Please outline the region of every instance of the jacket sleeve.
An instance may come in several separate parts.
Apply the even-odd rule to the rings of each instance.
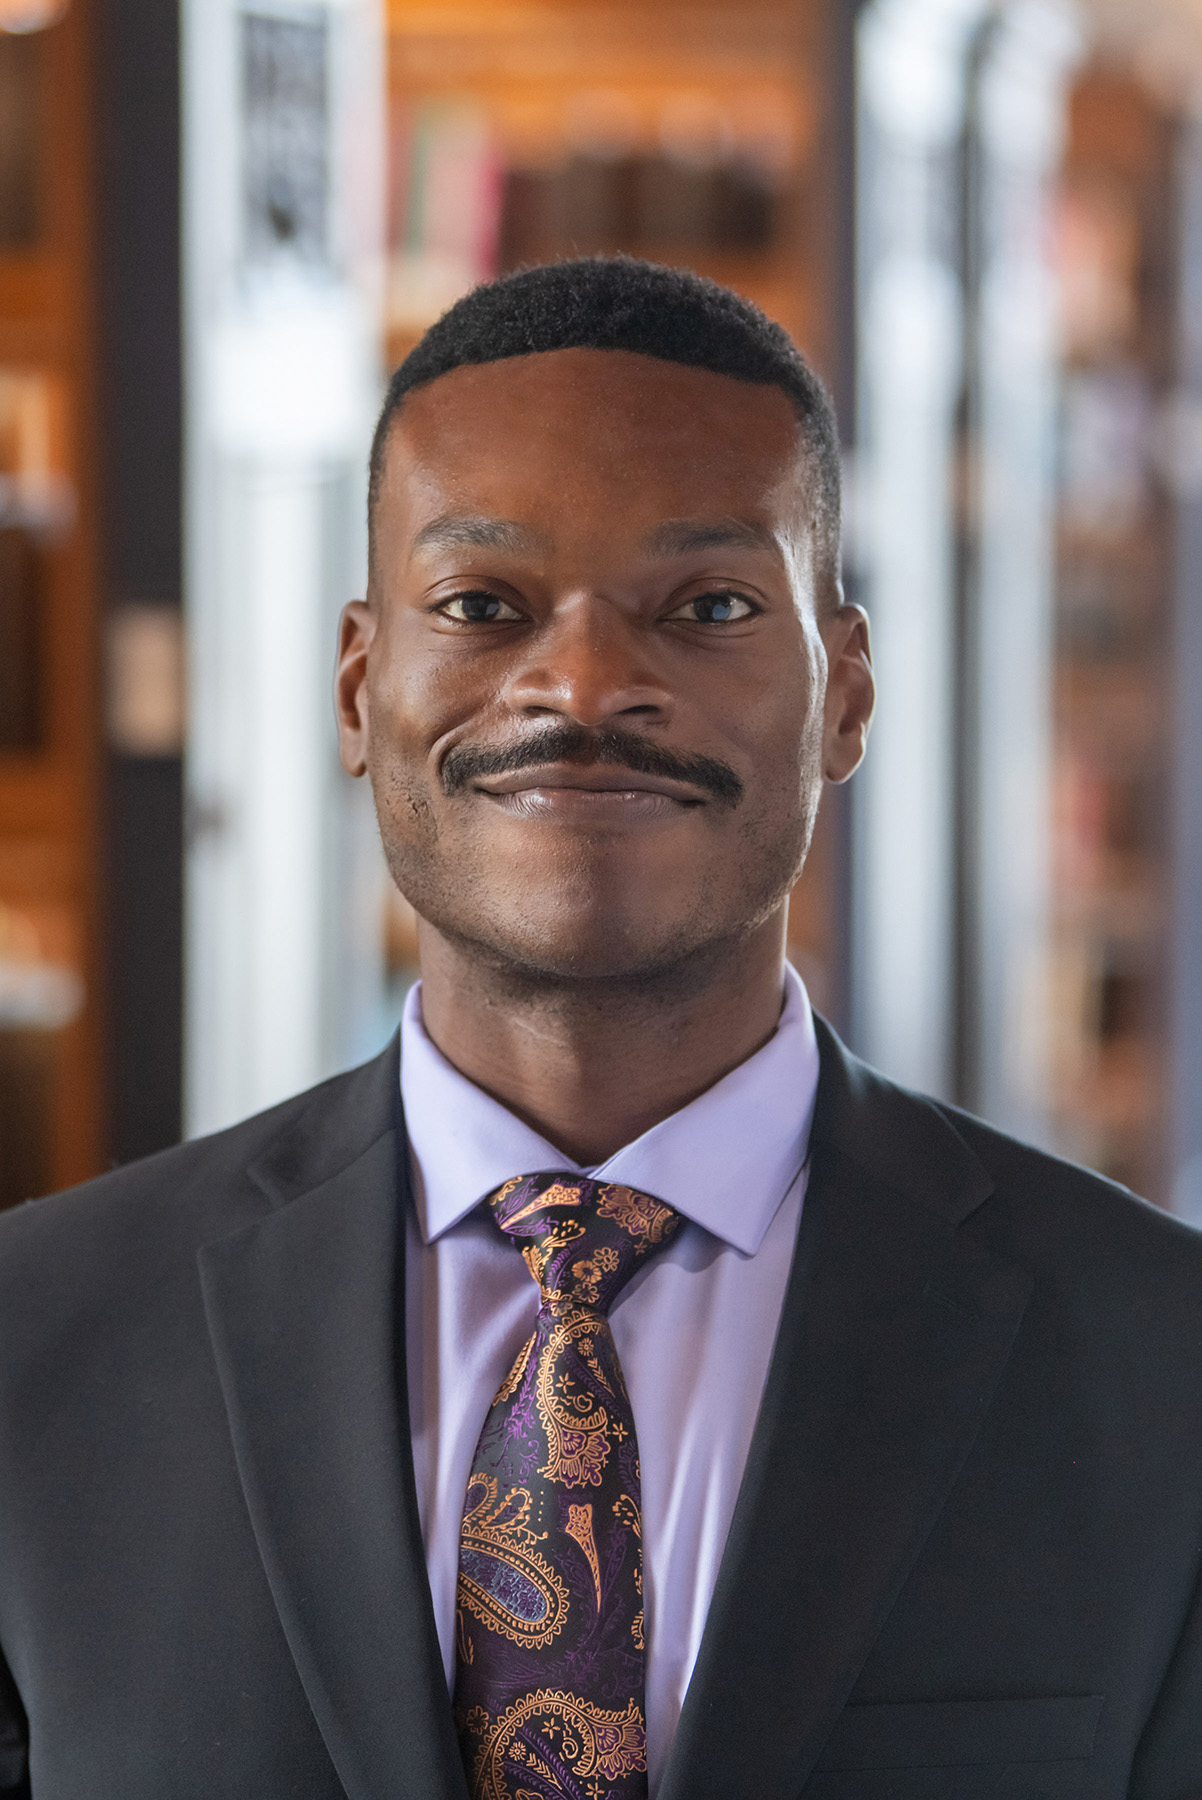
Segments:
[[[0,1653],[0,1800],[29,1800],[30,1792],[28,1765],[28,1729],[25,1711],[6,1662]]]
[[[1202,1583],[1200,1579],[1163,1683],[1135,1753],[1128,1800],[1202,1800]]]

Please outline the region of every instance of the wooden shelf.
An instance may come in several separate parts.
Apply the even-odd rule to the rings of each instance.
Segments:
[[[64,19],[38,36],[42,114],[37,128],[41,230],[38,246],[0,249],[0,370],[11,394],[35,377],[46,384],[45,428],[33,450],[68,506],[49,534],[31,514],[25,528],[39,547],[36,598],[37,751],[0,750],[0,959],[9,1012],[0,1011],[0,1205],[82,1179],[102,1166],[104,1082],[100,1058],[99,771],[97,579],[91,443],[93,404],[90,193],[95,154],[89,135],[88,0],[74,0]],[[40,1026],[13,996],[57,989],[81,998],[59,1014],[50,1006]],[[29,471],[9,469],[2,458],[27,453],[9,443],[0,453],[0,475],[28,483]],[[9,509],[5,529],[21,527],[20,513]]]
[[[1053,714],[1058,800],[1054,850],[1058,980],[1052,1087],[1067,1146],[1153,1198],[1164,1200],[1170,855],[1162,798],[1169,791],[1170,729],[1168,642],[1172,589],[1173,517],[1141,429],[1172,382],[1174,183],[1173,126],[1137,82],[1113,70],[1085,69],[1073,93],[1063,201],[1080,265],[1064,270],[1064,293],[1091,296],[1081,276],[1095,280],[1091,303],[1077,316],[1069,304],[1062,495],[1057,531],[1057,652]],[[1081,403],[1088,431],[1071,412]]]
[[[76,770],[71,760],[61,757],[0,753],[0,834],[28,834],[40,836],[48,832],[74,833],[86,825],[90,795],[81,791]]]

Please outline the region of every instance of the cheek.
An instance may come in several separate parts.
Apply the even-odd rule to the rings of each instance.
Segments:
[[[379,633],[366,669],[371,740],[374,759],[380,764],[401,762],[411,765],[425,761],[431,747],[446,729],[454,707],[454,671],[446,669],[445,660],[431,655],[427,646],[411,640],[413,635],[393,624],[388,631]]]
[[[794,735],[802,771],[821,777],[822,749],[825,727],[825,708],[828,668],[825,647],[814,621],[807,621],[807,627],[798,651],[792,686],[792,703],[794,710]]]
[[[741,765],[750,772],[749,791],[756,789],[765,808],[782,815],[796,809],[800,795],[807,792],[815,775],[820,778],[823,737],[823,664],[816,658],[808,641],[793,645],[762,672],[760,680],[741,696],[742,704],[729,717],[729,741],[736,747]]]
[[[433,801],[426,753],[431,739],[432,694],[403,658],[394,655],[369,665],[367,680],[369,726],[366,758],[381,835],[395,877],[399,872],[395,864],[396,852],[407,844],[429,843],[435,834]]]

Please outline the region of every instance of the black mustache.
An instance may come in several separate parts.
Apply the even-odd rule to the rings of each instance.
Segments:
[[[728,765],[710,757],[673,752],[638,734],[620,729],[593,731],[567,722],[542,729],[538,734],[501,748],[487,749],[464,745],[450,749],[439,772],[442,788],[449,797],[463,792],[470,784],[482,778],[508,774],[560,762],[623,767],[648,776],[683,782],[700,788],[720,803],[734,808],[745,792],[742,781]]]

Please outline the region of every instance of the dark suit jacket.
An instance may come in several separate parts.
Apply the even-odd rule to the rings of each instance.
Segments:
[[[881,1080],[820,1027],[822,1066],[810,1181],[792,1276],[750,1460],[661,1800],[1037,1800],[1190,1800],[1202,1785],[1202,1238],[1112,1186]],[[465,1795],[426,1581],[407,1434],[399,1206],[409,1203],[395,1044],[377,1061],[245,1123],[0,1220],[0,1647],[0,1792],[49,1800],[459,1800]]]

